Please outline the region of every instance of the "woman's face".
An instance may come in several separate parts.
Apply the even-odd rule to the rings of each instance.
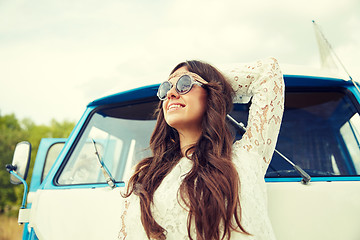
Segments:
[[[173,86],[167,94],[167,99],[164,101],[162,106],[165,119],[168,125],[176,129],[180,132],[190,130],[197,130],[201,129],[202,118],[203,118],[206,109],[207,91],[202,87],[197,85],[193,85],[191,90],[188,93],[181,95],[175,90],[175,86],[178,80],[178,77],[174,77],[169,79]],[[188,69],[185,67],[181,67],[173,73],[175,74],[181,72],[188,72]]]

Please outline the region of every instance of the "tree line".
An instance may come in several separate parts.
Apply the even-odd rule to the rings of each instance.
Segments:
[[[30,184],[31,177],[36,155],[41,138],[67,138],[71,132],[75,125],[75,123],[70,121],[65,120],[61,122],[54,119],[50,121],[50,123],[46,125],[43,124],[39,125],[34,123],[31,119],[27,118],[20,120],[13,114],[2,115],[0,111],[0,213],[21,205],[22,196],[23,194],[23,186],[21,185],[16,186],[11,184],[9,180],[10,176],[4,166],[11,163],[15,147],[18,142],[25,141],[29,141],[32,146],[31,158],[29,171],[27,179],[27,183]]]

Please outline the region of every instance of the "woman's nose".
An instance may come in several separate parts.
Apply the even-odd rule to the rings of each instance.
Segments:
[[[180,96],[178,92],[176,91],[175,86],[171,86],[173,87],[167,92],[167,99],[175,98],[179,98],[179,96]]]

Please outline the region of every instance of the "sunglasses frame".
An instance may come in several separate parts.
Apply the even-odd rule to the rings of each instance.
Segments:
[[[197,80],[192,76],[188,73],[184,73],[182,74],[181,74],[177,81],[175,85],[175,89],[178,94],[182,95],[186,94],[192,90],[193,85],[197,85],[201,87],[203,87],[204,84]],[[159,89],[158,87],[157,95],[160,100],[165,101],[167,98],[167,93],[172,89],[174,85],[169,81],[172,78],[169,78],[169,80],[164,82],[160,84]],[[185,76],[187,76],[190,78],[191,82],[189,89],[184,92],[179,92],[178,88],[178,84],[181,78]],[[163,85],[164,84],[170,84],[170,89],[168,90],[163,98],[160,97],[160,89]],[[196,75],[196,77],[199,77],[202,81],[207,82],[200,77],[201,76]],[[193,72],[192,74],[194,74]]]

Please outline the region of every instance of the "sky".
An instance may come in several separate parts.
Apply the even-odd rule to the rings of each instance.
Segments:
[[[270,56],[276,57],[281,65],[299,65],[314,68],[320,68],[320,58],[312,23],[314,19],[355,81],[360,81],[360,0],[331,1],[327,0],[304,0],[300,1],[284,0],[217,0],[151,0],[108,0],[104,1],[86,0],[63,1],[47,0],[28,1],[22,0],[0,0],[0,115],[15,114],[18,119],[31,118],[36,124],[47,124],[53,119],[60,121],[67,120],[75,122],[79,120],[87,104],[97,98],[121,91],[164,81],[173,67],[181,61],[194,59],[203,60],[217,66],[239,62],[248,62]]]

